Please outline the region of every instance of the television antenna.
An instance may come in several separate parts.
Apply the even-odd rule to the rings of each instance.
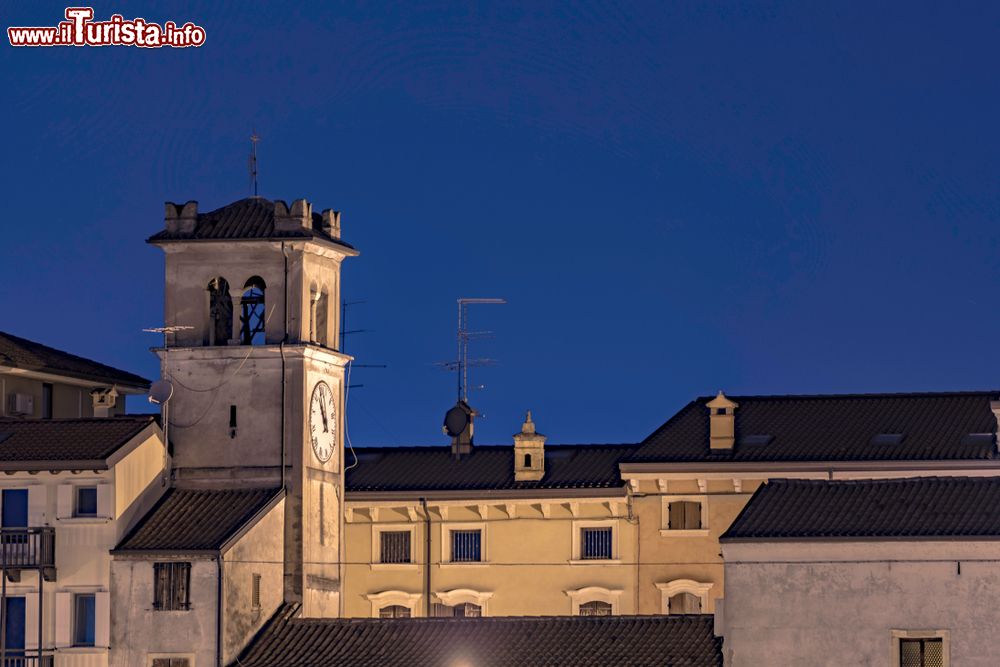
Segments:
[[[469,369],[473,367],[496,366],[496,360],[487,358],[469,358],[469,345],[470,341],[492,337],[493,331],[473,331],[468,328],[469,324],[468,305],[493,305],[506,304],[506,300],[499,298],[459,298],[457,301],[458,307],[457,343],[457,357],[455,361],[440,362],[436,364],[448,371],[455,371],[457,375],[457,399],[468,403],[468,390],[473,389],[483,389],[483,385],[469,386]]]
[[[365,329],[346,330],[348,310],[350,307],[367,303],[367,301],[361,300],[351,301],[341,300],[340,343],[339,352],[346,354],[346,336],[363,333],[369,333],[373,330]],[[358,364],[352,363],[351,368],[378,368],[383,369],[387,368],[387,364]],[[347,389],[364,387],[364,384],[349,384]]]
[[[249,159],[248,166],[253,198],[258,198],[258,187],[257,148],[257,143],[261,140],[254,128],[250,137],[251,145],[251,153]]]
[[[163,348],[167,349],[167,335],[189,330],[193,330],[194,326],[184,325],[172,325],[161,327],[143,328],[142,331],[150,333],[158,333],[163,335]]]

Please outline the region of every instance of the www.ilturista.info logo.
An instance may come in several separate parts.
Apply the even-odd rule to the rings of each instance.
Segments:
[[[122,15],[114,14],[106,21],[93,21],[94,11],[92,7],[68,7],[65,11],[66,21],[60,21],[56,27],[8,27],[7,31],[10,44],[17,47],[88,46],[133,46],[145,48],[176,47],[174,48],[199,47],[205,43],[206,33],[204,28],[189,22],[179,26],[170,20],[161,25],[148,22],[144,18],[124,19]]]

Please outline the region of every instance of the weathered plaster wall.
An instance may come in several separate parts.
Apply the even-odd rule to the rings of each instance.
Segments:
[[[112,644],[110,664],[114,667],[133,667],[147,665],[150,654],[166,654],[192,657],[194,665],[216,665],[217,609],[217,562],[213,559],[183,559],[191,561],[190,610],[160,611],[153,609],[154,593],[154,561],[165,561],[169,558],[127,559],[114,559],[111,568],[111,612]]]
[[[959,667],[984,667],[996,665],[1000,647],[991,610],[1000,603],[1000,547],[997,543],[900,541],[896,542],[729,543],[723,545],[727,585],[721,624],[725,637],[724,651],[727,667],[756,667],[760,665],[807,666],[836,663],[842,665],[875,666],[892,665],[891,630],[949,630],[951,645],[951,665]]]
[[[247,643],[283,602],[283,578],[284,500],[277,503],[267,514],[226,552],[223,559],[223,608],[226,621],[224,626],[223,663],[228,664],[237,656]],[[254,607],[252,597],[254,575],[260,575],[260,606]]]
[[[63,383],[53,382],[53,418],[85,418],[94,416],[93,404],[89,388]],[[0,372],[0,391],[3,395],[0,404],[0,416],[7,416],[7,397],[13,394],[21,393],[33,396],[33,411],[30,418],[42,418],[43,381],[15,374]],[[111,415],[124,415],[125,396],[119,396]]]

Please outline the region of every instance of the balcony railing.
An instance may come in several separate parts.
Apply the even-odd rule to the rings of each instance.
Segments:
[[[14,656],[8,655],[4,658],[2,667],[53,667],[54,663],[54,655],[41,655],[43,656],[33,655]]]
[[[40,527],[38,528],[0,528],[0,567],[7,570],[9,578],[16,579],[16,575],[11,574],[23,569],[42,569],[47,579],[55,579],[55,529],[51,527]]]

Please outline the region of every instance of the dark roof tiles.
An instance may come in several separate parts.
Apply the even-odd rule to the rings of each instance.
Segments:
[[[998,427],[989,403],[998,397],[998,391],[953,393],[792,396],[731,396],[736,403],[736,446],[731,450],[709,450],[709,414],[704,404],[712,397],[702,397],[690,403],[647,438],[628,461],[686,462],[944,460],[997,458],[997,449],[990,438],[969,438],[970,434],[994,433]],[[874,439],[880,434],[902,434],[902,440],[895,445],[887,439]],[[757,438],[758,444],[747,443],[747,436],[774,436],[770,438]]]
[[[155,552],[178,551],[214,551],[219,549],[254,516],[281,492],[275,489],[190,490],[174,488],[167,491],[157,504],[119,545],[115,551],[148,551]]]
[[[795,480],[773,480],[760,487],[721,539],[766,539],[841,538],[991,538],[1000,536],[1000,477],[925,477],[921,478],[835,481]]]
[[[261,198],[246,198],[209,212],[198,214],[193,232],[189,234],[175,233],[165,230],[159,232],[148,239],[148,243],[201,240],[238,240],[284,238],[316,239],[353,249],[351,245],[324,232],[322,226],[322,216],[318,213],[312,213],[312,229],[283,230],[275,230],[275,205],[273,201]]]
[[[623,485],[617,466],[618,461],[634,451],[634,445],[550,445],[545,447],[545,475],[540,481],[518,482],[514,479],[514,447],[510,446],[474,446],[472,452],[455,459],[449,447],[379,447],[357,448],[358,464],[347,471],[346,484],[348,492],[369,491],[556,489],[586,488],[618,488]],[[349,450],[346,455],[348,466],[353,462]]]
[[[134,387],[145,388],[150,385],[150,381],[137,375],[94,361],[81,357],[8,333],[0,331],[0,366],[7,366],[20,369],[50,373],[54,375],[61,375],[98,383],[126,385]]]
[[[104,461],[156,420],[152,414],[123,417],[37,420],[0,419],[0,465],[9,469],[11,464],[45,464],[44,468],[59,469],[62,463],[91,462],[95,465]]]
[[[535,617],[372,619],[295,619],[296,607],[281,608],[233,664],[245,667],[299,667],[322,665],[349,665],[356,667],[439,667],[449,665],[474,665],[478,667],[604,667],[611,665],[622,667],[722,667],[722,639],[714,636],[712,616]]]

